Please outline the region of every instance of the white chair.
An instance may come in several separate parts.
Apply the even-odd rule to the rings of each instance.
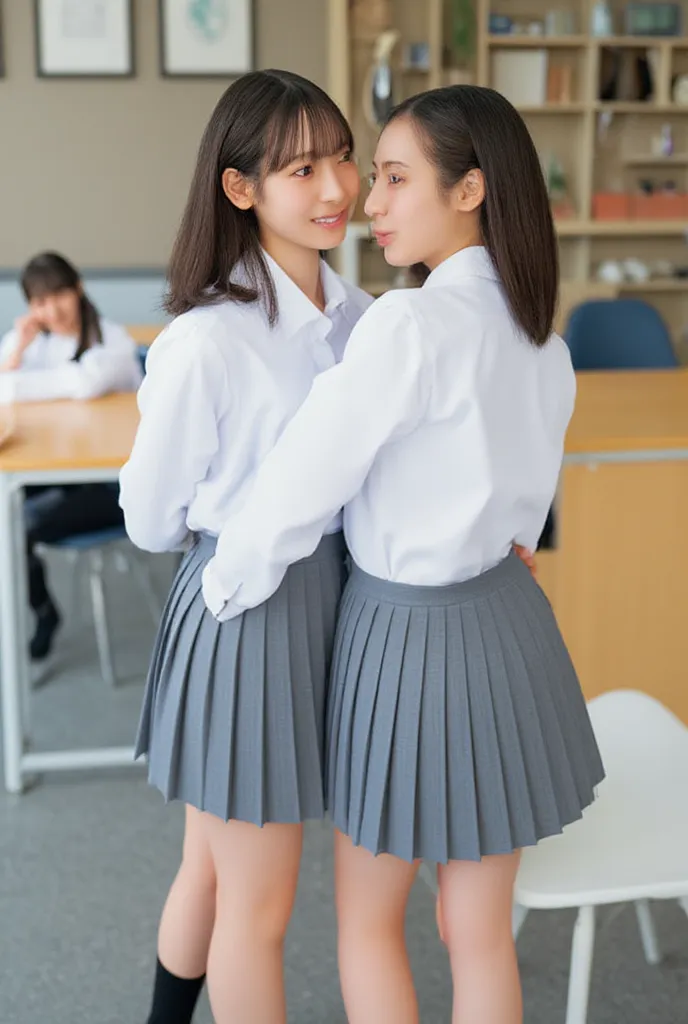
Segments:
[[[599,799],[585,812],[582,821],[570,825],[562,834],[524,851],[515,889],[514,930],[516,936],[530,909],[579,908],[572,945],[566,1024],[586,1024],[595,930],[595,907],[607,904],[634,901],[646,961],[655,965],[662,959],[647,902],[652,899],[677,899],[688,913],[688,728],[658,701],[640,692],[619,690],[607,693],[590,702],[589,710],[608,776],[600,787]]]

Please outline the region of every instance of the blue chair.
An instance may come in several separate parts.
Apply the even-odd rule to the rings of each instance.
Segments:
[[[565,338],[570,350],[575,371],[640,370],[675,368],[679,363],[665,324],[657,310],[646,302],[638,299],[601,299],[583,302],[572,310],[565,332]],[[554,545],[555,523],[554,513],[550,509],[541,540],[541,547],[550,548]]]
[[[146,371],[146,363],[149,351],[149,347],[145,345],[139,344],[137,347],[137,353],[141,366],[144,375]]]
[[[565,339],[570,349],[573,365],[576,371],[634,369],[641,370],[673,368],[679,364],[666,325],[655,308],[639,299],[607,299],[584,302],[572,311],[565,332]]]

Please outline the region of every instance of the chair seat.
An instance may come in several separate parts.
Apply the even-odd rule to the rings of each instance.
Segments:
[[[126,539],[127,535],[123,525],[105,529],[78,534],[50,543],[45,546],[66,550],[85,551]]]
[[[586,810],[581,821],[568,826],[561,835],[550,838],[534,848],[524,850],[514,898],[520,905],[535,909],[571,907],[651,899],[684,897],[688,890],[688,729],[669,711],[649,696],[631,691],[617,691],[592,700],[589,709],[607,773],[596,802]]]
[[[544,841],[537,847],[524,850],[514,896],[518,903],[531,909],[549,909],[614,903],[644,899],[674,898],[688,894],[688,799],[685,791],[672,801],[657,798],[653,805],[643,807],[636,794],[625,801],[607,800],[604,782],[600,788],[600,800],[585,813],[583,820],[570,826],[563,834]]]

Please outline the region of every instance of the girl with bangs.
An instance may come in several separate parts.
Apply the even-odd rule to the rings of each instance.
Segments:
[[[286,1021],[282,951],[297,884],[304,820],[324,816],[324,707],[337,610],[344,581],[344,547],[339,513],[333,516],[316,551],[289,568],[281,587],[266,603],[221,625],[205,610],[200,579],[224,523],[241,507],[257,468],[306,397],[316,376],[339,363],[351,330],[371,300],[365,293],[345,283],[320,257],[341,242],[360,185],[350,129],[341,112],[322,90],[300,76],[282,71],[259,71],[240,78],[220,98],[203,136],[188,200],[171,258],[166,308],[175,317],[152,346],[139,399],[141,418],[131,457],[121,474],[121,504],[133,543],[152,552],[188,547],[164,610],[152,659],[137,740],[137,755],[148,755],[149,780],[166,798],[187,805],[183,860],[167,899],[160,926],[156,980],[149,1024],[189,1024],[207,970],[213,1017],[220,1023],[279,1024]]]

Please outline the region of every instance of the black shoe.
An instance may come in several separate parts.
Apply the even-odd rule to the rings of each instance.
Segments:
[[[34,634],[30,642],[30,653],[31,659],[36,661],[45,659],[51,651],[54,636],[61,623],[60,616],[54,604],[50,602],[42,607],[36,614],[36,626]]]

